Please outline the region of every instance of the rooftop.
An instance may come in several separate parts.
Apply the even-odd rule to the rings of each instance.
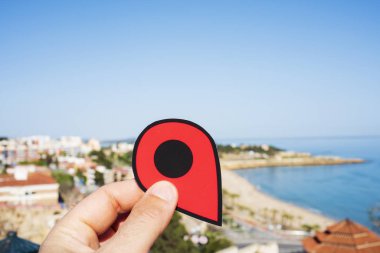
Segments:
[[[0,253],[37,253],[39,249],[39,245],[38,245],[34,243],[18,237],[16,232],[11,231],[13,232],[8,232],[6,239],[0,240]]]
[[[10,174],[0,175],[0,187],[13,186],[22,186],[37,185],[52,184],[56,184],[56,182],[51,176],[46,173],[40,172],[34,172],[32,173],[28,173],[28,176],[26,180],[16,180],[14,176],[15,175]]]
[[[309,253],[328,253],[332,252],[337,253],[373,253],[380,252],[380,237],[365,227],[348,219],[345,219],[329,227],[323,232],[317,232],[314,237],[309,237],[303,240],[304,249]]]

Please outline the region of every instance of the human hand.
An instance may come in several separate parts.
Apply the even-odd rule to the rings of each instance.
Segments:
[[[148,189],[146,193],[142,192],[134,180],[125,181],[109,184],[100,188],[95,192],[84,199],[58,222],[41,245],[40,253],[60,252],[64,253],[75,252],[83,253],[106,252],[113,252],[117,253],[122,252],[144,253],[149,251],[154,242],[157,238],[167,226],[173,214],[177,204],[178,196],[177,190],[171,183],[164,181],[158,182]]]

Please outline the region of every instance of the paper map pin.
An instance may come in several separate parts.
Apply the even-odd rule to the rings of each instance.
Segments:
[[[132,165],[136,181],[141,189],[145,191],[156,182],[163,180],[169,181],[175,185],[178,191],[178,204],[176,209],[181,212],[201,220],[217,225],[221,226],[222,222],[222,207],[221,176],[219,160],[215,143],[211,136],[200,126],[190,121],[179,119],[165,119],[153,123],[144,129],[137,139],[134,147]]]

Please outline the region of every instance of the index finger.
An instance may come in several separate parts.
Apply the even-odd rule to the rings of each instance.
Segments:
[[[117,218],[118,214],[131,210],[134,205],[143,195],[143,191],[139,188],[134,179],[125,181],[109,184],[102,187],[84,199],[63,218],[60,223],[63,225],[69,225],[73,231],[80,232],[84,235],[91,241],[94,239],[93,236],[98,236],[107,230]]]

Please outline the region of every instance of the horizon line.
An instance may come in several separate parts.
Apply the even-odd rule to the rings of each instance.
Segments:
[[[236,137],[218,138],[214,138],[215,142],[221,141],[225,141],[232,140],[230,141],[243,140],[241,141],[248,140],[255,140],[276,139],[355,139],[366,138],[364,139],[371,138],[380,138],[380,134],[371,135],[373,134],[369,135],[333,135],[311,136],[291,136],[287,137],[283,136],[277,137]],[[100,142],[115,142],[129,140],[133,140],[137,138],[138,137],[124,137],[126,138],[121,138],[103,139],[99,139]]]
[[[371,134],[367,135],[332,135],[310,136],[291,136],[259,137],[237,137],[213,138],[216,142],[235,141],[258,140],[284,140],[289,139],[287,140],[298,139],[357,139],[364,138],[362,139],[375,138],[380,138],[380,134]],[[137,137],[131,137],[109,138],[103,138],[85,137],[77,135],[64,135],[56,136],[44,134],[33,134],[29,135],[13,137],[2,135],[0,135],[0,138],[14,139],[27,137],[34,136],[47,136],[51,137],[55,139],[65,136],[78,136],[84,140],[88,140],[93,138],[98,140],[101,142],[118,142],[125,141],[129,140],[129,141],[137,139]]]

